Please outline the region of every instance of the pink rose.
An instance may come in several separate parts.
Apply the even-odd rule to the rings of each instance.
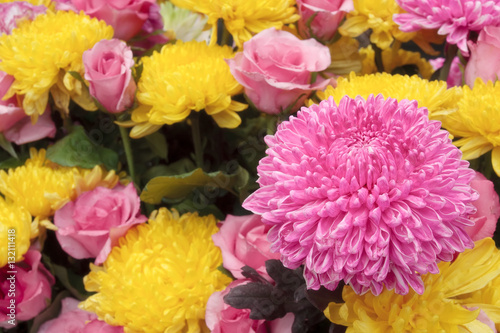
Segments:
[[[120,333],[124,332],[123,327],[117,326],[112,326],[102,321],[99,321],[96,314],[85,311],[78,308],[79,301],[72,298],[66,298],[62,300],[62,307],[60,315],[56,318],[46,322],[39,328],[38,333],[50,333],[54,332],[61,333]]]
[[[489,80],[496,81],[500,75],[500,27],[488,26],[483,29],[479,34],[478,39],[476,44],[470,41],[468,44],[470,51],[470,57],[465,69],[465,80],[466,84],[472,87],[476,78],[479,77],[485,82]]]
[[[273,333],[291,332],[291,328],[294,320],[294,315],[290,313],[282,318],[271,321],[259,320],[253,320],[249,318],[250,313],[250,309],[237,309],[232,307],[224,302],[223,297],[228,294],[231,289],[237,286],[251,282],[247,279],[242,280],[236,280],[227,286],[225,290],[213,293],[208,300],[206,309],[205,320],[208,328],[214,333]]]
[[[20,21],[27,19],[32,20],[38,15],[46,12],[46,7],[42,6],[36,6],[29,3],[25,1],[16,1],[18,2],[4,3],[0,3],[0,34],[10,34]]]
[[[11,269],[8,265],[0,269],[0,327],[7,328],[14,327],[13,322],[16,326],[18,321],[26,321],[33,318],[46,308],[51,298],[51,287],[55,283],[55,279],[41,263],[41,252],[31,249],[24,255],[24,261],[15,264],[15,268]],[[9,271],[14,271],[17,273],[9,273]],[[15,306],[12,310],[12,303]]]
[[[148,20],[146,20],[142,28],[142,30],[138,36],[138,40],[133,43],[134,48],[138,49],[147,50],[153,47],[158,44],[165,44],[170,40],[162,33],[158,33],[158,31],[163,31],[164,26],[163,19],[160,12],[160,8],[158,4],[155,3],[150,6],[149,11],[149,15]],[[144,52],[136,51],[136,55],[141,54]]]
[[[473,203],[477,210],[475,214],[469,217],[475,222],[475,226],[466,227],[465,230],[471,237],[473,241],[479,240],[488,237],[492,237],[496,229],[496,225],[499,217],[500,217],[500,206],[499,197],[494,188],[494,184],[478,171],[471,183],[471,187],[479,193],[479,199]]]
[[[323,41],[328,41],[333,38],[337,30],[339,24],[347,12],[354,10],[353,1],[351,0],[297,0],[298,9],[301,17],[299,21],[299,30],[304,36],[309,37],[313,36]],[[315,15],[310,24],[310,29],[307,24],[313,14]]]
[[[98,187],[79,196],[74,202],[70,202],[56,212],[54,216],[54,223],[58,228],[56,235],[63,250],[76,259],[90,258],[96,258],[95,264],[99,265],[104,262],[110,252],[112,247],[116,245],[120,237],[124,236],[129,229],[137,224],[145,222],[147,218],[140,213],[140,200],[132,183],[125,187],[119,185],[112,189]]]
[[[82,333],[123,333],[125,329],[121,326],[112,326],[103,321],[96,319],[94,319],[86,324],[83,329]],[[68,333],[72,333],[75,331],[68,331]]]
[[[264,112],[271,114],[278,114],[288,107],[292,106],[291,112],[297,110],[312,91],[325,88],[330,81],[317,75],[315,83],[311,84],[312,73],[324,70],[331,64],[330,49],[313,39],[301,40],[289,32],[269,28],[257,34],[243,45],[244,51],[236,54],[234,58],[227,60],[233,75],[240,84],[244,86],[245,93],[257,108]]]
[[[134,61],[132,51],[124,42],[117,39],[111,40],[102,40],[95,44],[93,48],[83,53],[83,61],[85,69],[85,78],[90,84],[89,90],[91,95],[97,99],[110,113],[117,113],[122,111],[133,104],[136,85],[132,77],[131,69],[134,65]]]
[[[265,266],[265,261],[272,259],[279,259],[280,255],[277,253],[271,253],[270,248],[271,244],[267,241],[267,233],[270,227],[263,224],[259,215],[236,216],[228,215],[222,225],[218,233],[214,234],[212,238],[216,246],[221,248],[223,259],[223,266],[231,272],[235,278],[241,279],[245,277],[241,273],[241,268],[246,265],[255,269],[263,276],[270,280],[267,274]]]
[[[72,3],[78,11],[83,10],[88,15],[104,21],[114,28],[114,37],[120,39],[127,41],[140,32],[144,24],[149,17],[150,10],[150,6],[157,2],[154,0],[72,0]]]
[[[0,117],[2,120],[0,123],[0,130],[4,135],[6,139],[19,145],[39,140],[46,137],[55,137],[56,129],[50,115],[50,109],[48,105],[44,113],[38,120],[36,124],[32,124],[30,117],[26,115],[23,109],[19,104],[16,95],[4,101],[2,98],[8,90],[13,82],[14,78],[4,72],[0,71]]]
[[[267,329],[265,320],[253,320],[249,318],[250,313],[250,309],[237,309],[232,307],[224,302],[223,297],[228,294],[231,289],[237,286],[250,282],[250,280],[247,279],[243,280],[236,280],[227,286],[226,289],[220,292],[216,292],[211,295],[207,303],[205,318],[207,326],[211,331],[213,333],[266,333]]]

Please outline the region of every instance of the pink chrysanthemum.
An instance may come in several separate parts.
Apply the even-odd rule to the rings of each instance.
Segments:
[[[400,25],[400,31],[409,32],[424,29],[439,29],[438,34],[443,35],[447,35],[447,41],[451,44],[456,44],[461,51],[468,56],[467,40],[469,31],[480,31],[486,26],[500,24],[500,5],[499,0],[397,0],[398,4],[408,13],[394,15],[393,20]]]
[[[384,99],[382,95],[370,95],[366,102],[360,95],[355,99],[344,97],[337,106],[333,98],[300,110],[296,116],[280,124],[275,135],[266,137],[268,155],[260,161],[258,168],[260,188],[242,204],[245,208],[262,215],[263,222],[272,225],[268,235],[273,251],[279,251],[284,265],[293,269],[305,264],[304,273],[309,289],[319,289],[321,285],[333,290],[341,279],[350,284],[358,294],[370,290],[378,296],[384,285],[400,294],[408,294],[409,286],[421,294],[425,290],[419,274],[438,273],[437,260],[450,261],[455,253],[474,246],[463,228],[472,224],[467,216],[475,211],[471,203],[478,195],[469,185],[475,174],[461,158],[461,153],[451,142],[446,131],[440,130],[440,122],[428,120],[427,109],[417,107],[417,101]]]

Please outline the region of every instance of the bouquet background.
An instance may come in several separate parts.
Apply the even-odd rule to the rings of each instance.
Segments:
[[[255,0],[171,0],[58,0],[0,1],[0,331],[11,332],[421,332],[496,332],[500,327],[500,257],[496,227],[500,212],[500,112],[498,75],[500,71],[500,4],[492,0]]]

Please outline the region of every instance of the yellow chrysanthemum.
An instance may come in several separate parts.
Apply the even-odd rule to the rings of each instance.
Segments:
[[[475,248],[471,250],[467,250],[458,256],[454,262],[442,262],[438,264],[440,272],[436,274],[427,274],[422,277],[425,287],[424,295],[419,295],[412,290],[406,295],[398,295],[392,290],[385,290],[378,296],[368,293],[359,296],[348,286],[344,287],[343,294],[344,304],[330,303],[324,313],[333,323],[348,326],[346,333],[385,332],[403,333],[408,332],[441,332],[445,333],[472,332],[479,333],[492,331],[487,325],[476,319],[482,309],[495,324],[500,323],[500,306],[492,303],[476,303],[470,295],[488,286],[491,281],[500,275],[500,253],[491,237],[477,242]],[[488,298],[482,298],[483,301],[488,302]]]
[[[212,293],[223,289],[231,280],[216,268],[223,263],[220,249],[214,245],[211,236],[218,231],[214,216],[200,217],[196,214],[187,213],[181,216],[175,211],[171,212],[163,208],[151,216],[148,224],[142,224],[129,230],[127,234],[119,240],[119,245],[114,247],[102,267],[91,265],[91,272],[84,279],[85,286],[88,291],[98,292],[79,305],[82,309],[96,313],[103,320],[112,325],[123,326],[127,332],[209,332],[204,322],[206,302]]]
[[[218,19],[223,19],[226,28],[233,37],[235,44],[240,48],[245,41],[250,39],[252,35],[268,28],[274,27],[277,29],[281,29],[283,25],[297,21],[301,17],[296,13],[295,0],[207,0],[203,1],[195,0],[172,0],[171,2],[176,6],[202,13],[208,16],[208,24],[213,25],[213,30],[211,39],[211,43],[215,44],[217,37],[217,23]]]
[[[389,47],[395,38],[402,42],[407,42],[417,34],[413,32],[409,33],[403,32],[399,30],[399,26],[394,22],[392,18],[394,14],[398,14],[404,12],[397,4],[395,0],[354,0],[354,10],[347,14],[347,19],[339,28],[339,32],[343,35],[353,37],[357,37],[367,30],[373,29],[369,40],[383,50]]]
[[[416,75],[412,76],[393,75],[386,73],[379,73],[361,76],[356,76],[353,72],[348,78],[338,78],[336,89],[331,86],[327,87],[325,91],[317,93],[318,97],[323,100],[333,96],[334,100],[339,103],[341,98],[347,95],[352,98],[359,95],[366,99],[371,94],[381,94],[386,98],[390,97],[399,100],[405,99],[418,101],[419,107],[426,107],[429,111],[429,118],[433,119],[440,120],[447,114],[456,110],[458,100],[461,95],[461,89],[456,87],[447,89],[447,83],[443,81],[429,81],[421,78]],[[309,100],[309,104],[314,103]]]
[[[54,214],[54,211],[61,207],[70,200],[74,185],[74,171],[68,168],[54,169],[45,165],[45,150],[41,150],[37,153],[33,148],[30,152],[32,157],[26,161],[24,165],[13,169],[9,169],[7,173],[3,170],[0,171],[0,192],[7,198],[11,200],[17,205],[25,207],[33,217],[46,218]]]
[[[472,89],[467,86],[463,86],[463,96],[458,103],[458,110],[452,114],[448,115],[443,125],[451,134],[462,139],[453,142],[463,153],[462,158],[468,160],[474,159],[492,150],[492,160],[493,168],[497,175],[500,175],[500,101],[498,97],[500,94],[500,81],[493,83],[489,80],[486,84],[479,78],[477,78]]]
[[[242,91],[242,86],[234,79],[227,64],[224,59],[233,57],[233,53],[230,47],[210,46],[203,42],[192,41],[186,43],[179,41],[175,44],[165,45],[160,53],[156,52],[151,56],[142,58],[143,70],[138,84],[137,99],[143,105],[132,112],[132,121],[137,124],[132,130],[130,135],[137,138],[147,135],[155,131],[162,125],[180,122],[187,118],[192,111],[200,111],[204,109],[215,121],[220,127],[231,128],[236,127],[242,122],[237,112],[247,109],[247,105],[232,100],[231,96],[238,94]]]
[[[0,196],[0,253],[2,254],[0,257],[0,268],[13,261],[9,259],[15,251],[15,262],[24,260],[24,255],[28,250],[30,246],[31,230],[31,217],[27,210],[10,202],[7,202]],[[14,230],[14,232],[9,232],[9,230]]]
[[[385,72],[392,73],[396,68],[404,66],[413,65],[417,67],[420,74],[423,78],[429,80],[434,72],[432,65],[424,58],[422,58],[420,52],[413,52],[402,49],[398,47],[391,47],[393,48],[386,49],[382,51],[382,62]],[[363,60],[363,67],[361,73],[364,74],[372,74],[377,72],[378,70],[375,63],[375,53],[371,45],[360,49],[360,54],[366,56]]]
[[[0,70],[12,75],[15,79],[5,98],[9,98],[15,94],[23,96],[23,107],[26,113],[36,118],[44,112],[47,104],[50,92],[57,107],[67,112],[70,98],[84,108],[95,111],[96,107],[83,84],[68,73],[74,71],[79,73],[83,76],[84,69],[82,59],[83,52],[93,47],[94,44],[103,39],[110,39],[113,35],[113,28],[106,25],[104,21],[92,19],[82,13],[78,14],[71,11],[58,11],[37,16],[33,21],[22,21],[11,35],[0,35]]]
[[[91,170],[87,169],[64,167],[58,165],[47,160],[45,156],[46,152],[42,149],[38,153],[33,147],[30,151],[30,157],[23,166],[8,170],[7,172],[0,170],[0,193],[17,205],[24,207],[38,220],[43,220],[53,215],[56,210],[60,208],[69,201],[74,200],[80,194],[85,191],[89,191],[98,186],[104,186],[110,188],[114,187],[120,179],[113,171],[105,172],[99,165]]]

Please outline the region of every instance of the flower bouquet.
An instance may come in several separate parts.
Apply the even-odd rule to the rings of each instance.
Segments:
[[[38,0],[20,1],[0,0],[0,332],[52,333],[135,332],[233,333],[330,332],[494,332],[500,329],[500,255],[494,235],[500,212],[500,101],[500,2],[481,0],[168,0]]]

